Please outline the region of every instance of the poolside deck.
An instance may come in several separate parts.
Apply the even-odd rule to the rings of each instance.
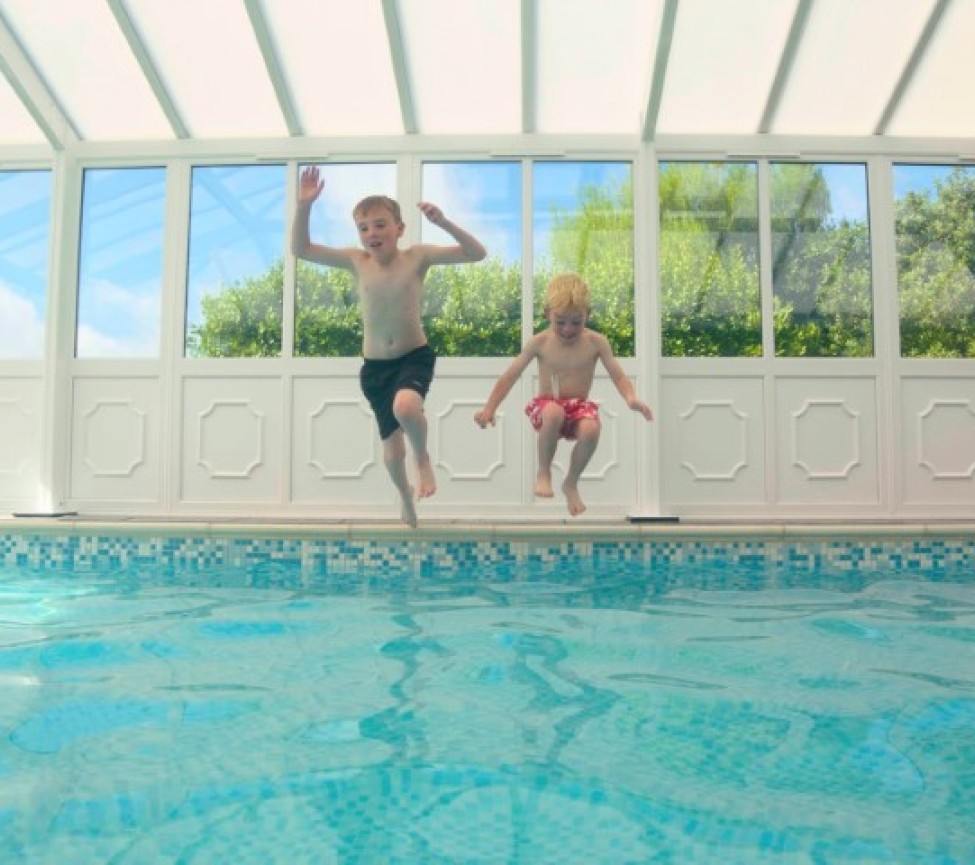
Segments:
[[[265,537],[405,540],[525,540],[536,539],[613,540],[742,537],[774,538],[975,536],[975,520],[808,520],[744,521],[659,518],[626,520],[591,517],[531,521],[422,519],[416,530],[389,520],[189,516],[170,517],[73,514],[0,516],[0,534],[146,534],[169,536],[210,536],[243,535]]]

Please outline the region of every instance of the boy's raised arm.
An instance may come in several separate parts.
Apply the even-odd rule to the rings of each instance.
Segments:
[[[305,169],[301,172],[296,210],[291,233],[291,251],[296,257],[326,265],[352,268],[352,256],[356,250],[329,247],[312,242],[310,238],[310,217],[312,206],[322,192],[324,185],[317,168],[312,166]]]
[[[472,235],[445,217],[441,209],[437,206],[428,202],[420,202],[417,206],[429,221],[451,235],[457,242],[457,247],[428,245],[423,245],[429,264],[446,264],[469,263],[483,260],[487,254],[485,247]]]

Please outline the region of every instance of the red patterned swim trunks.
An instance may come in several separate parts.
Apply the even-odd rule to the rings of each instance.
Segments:
[[[578,398],[564,399],[551,396],[537,396],[524,409],[535,431],[541,428],[543,408],[550,403],[555,403],[563,409],[565,416],[563,424],[560,430],[560,437],[567,439],[575,439],[579,421],[586,419],[599,420],[598,405],[586,399]]]

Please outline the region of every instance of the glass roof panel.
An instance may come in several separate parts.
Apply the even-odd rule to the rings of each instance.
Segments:
[[[1,0],[0,8],[82,138],[124,140],[173,137],[169,125],[106,3],[101,0],[72,0],[66,3],[40,2],[36,0]]]
[[[776,133],[843,135],[871,135],[874,130],[923,29],[934,0],[826,0],[818,0],[813,5],[799,51],[771,130]]]
[[[887,130],[887,134],[909,136],[975,137],[975,88],[975,52],[971,36],[975,33],[975,2],[956,3],[949,6],[905,95]]]
[[[454,0],[400,0],[399,5],[407,65],[409,69],[419,132],[433,134],[518,133],[521,129],[521,110],[520,9],[519,0],[492,0],[488,2],[458,2]]]
[[[753,134],[758,130],[796,7],[796,1],[768,0],[719,4],[709,0],[682,0],[678,10],[665,87],[657,123],[657,132],[671,134]]]
[[[537,131],[544,133],[577,133],[636,134],[642,131],[642,118],[646,109],[663,0],[615,0],[596,4],[590,0],[538,0],[538,90]]]
[[[348,2],[344,0],[323,0],[312,5],[305,0],[277,0],[263,6],[281,64],[305,134],[314,136],[380,134],[402,134],[403,128],[398,95],[382,11],[380,3]]]
[[[0,142],[11,144],[33,144],[46,143],[46,138],[5,78],[0,74],[0,124]]]
[[[287,136],[288,132],[243,2],[235,0],[126,0],[128,8],[184,122],[194,138]]]

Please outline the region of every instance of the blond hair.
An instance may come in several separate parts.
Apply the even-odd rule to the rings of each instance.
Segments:
[[[582,311],[588,315],[591,311],[589,288],[586,282],[576,274],[566,273],[554,277],[547,285],[545,308],[546,313],[551,312]]]
[[[382,195],[371,195],[364,198],[356,204],[352,211],[353,219],[357,221],[362,217],[366,216],[371,209],[378,208],[384,208],[390,211],[396,223],[401,224],[403,223],[400,206],[398,202],[388,196]]]

